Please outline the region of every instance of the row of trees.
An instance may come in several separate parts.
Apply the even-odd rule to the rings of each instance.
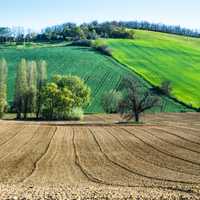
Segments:
[[[17,68],[15,87],[14,102],[13,106],[17,114],[17,119],[21,119],[23,114],[23,119],[27,119],[27,114],[30,113],[35,113],[37,118],[39,117],[41,109],[42,101],[42,96],[41,98],[42,90],[42,89],[45,84],[47,80],[47,72],[46,68],[47,64],[46,62],[42,60],[37,63],[36,61],[27,61],[24,59],[22,59]]]
[[[100,37],[101,38],[126,38],[133,39],[134,37],[134,31],[132,30],[127,30],[130,29],[138,29],[154,31],[168,33],[193,37],[200,37],[200,33],[199,31],[181,27],[182,26],[167,25],[160,23],[152,23],[145,21],[123,21],[117,22],[117,21],[98,23],[98,21],[94,21],[90,23],[83,23],[82,25],[78,26],[76,24],[72,23],[67,23],[46,28],[43,31],[42,37],[51,40],[61,40],[69,38],[72,38],[76,40],[83,39],[95,39]]]
[[[100,27],[94,26],[94,24],[83,24],[79,26],[75,24],[71,23],[65,23],[65,24],[48,27],[43,30],[42,29],[42,33],[37,34],[30,30],[25,31],[24,29],[20,27],[16,28],[0,27],[0,43],[13,42],[17,42],[15,43],[19,44],[27,42],[44,42],[55,41],[74,40],[72,41],[84,39],[94,40],[101,37],[104,38],[127,38],[131,39],[134,38],[134,31],[132,30],[128,30],[125,28],[117,26],[111,24],[103,25]]]
[[[33,117],[37,119],[59,120],[68,119],[73,119],[77,120],[83,117],[83,108],[88,105],[90,101],[90,97],[91,93],[90,89],[79,77],[75,76],[63,76],[57,75],[53,76],[50,82],[47,81],[47,65],[46,61],[42,60],[38,62],[34,61],[29,61],[22,59],[17,67],[15,85],[15,89],[13,105],[11,110],[16,113],[16,118],[26,120],[29,116]],[[0,119],[6,110],[7,104],[7,64],[5,59],[1,59],[0,62]]]
[[[67,39],[72,38],[73,40],[88,39],[92,39],[93,40],[99,38],[124,38],[133,39],[134,37],[134,32],[133,30],[129,30],[124,27],[119,26],[116,24],[108,23],[104,23],[100,24],[97,22],[93,22],[91,23],[85,23],[79,26],[75,24],[71,23],[67,23],[60,25],[49,27],[43,30],[43,34],[50,40],[54,40],[59,39],[57,40],[63,39]]]
[[[37,34],[37,33],[30,29],[26,30],[22,27],[11,27],[13,28],[5,27],[0,27],[0,43],[7,43],[16,42],[17,44],[21,44],[27,42],[33,41],[36,38]]]
[[[50,27],[47,28],[43,30],[43,37],[45,37],[51,40],[71,38],[77,39],[96,39],[97,37],[106,38],[127,38],[131,39],[134,38],[134,31],[128,30],[126,29],[138,29],[154,31],[168,33],[173,33],[173,34],[189,36],[194,37],[200,37],[200,32],[197,30],[193,30],[186,28],[180,27],[182,26],[167,25],[160,23],[150,23],[146,21],[131,21],[125,22],[121,21],[119,22],[115,21],[109,22],[98,23],[98,21],[94,21],[90,23],[85,23],[79,26],[75,24],[71,23],[67,23]]]
[[[151,23],[147,21],[129,21],[123,22],[123,21],[121,22],[117,22],[118,26],[124,27],[132,29],[139,29],[153,31],[160,32],[169,33],[186,36],[195,37],[200,37],[200,31],[182,27],[179,25],[168,25],[161,23]]]
[[[48,40],[63,40],[68,38],[72,38],[75,40],[86,39],[107,38],[126,38],[133,39],[134,37],[134,31],[132,30],[127,30],[130,29],[138,29],[154,31],[160,32],[169,33],[194,37],[200,37],[200,33],[199,31],[181,27],[182,26],[167,25],[160,23],[150,23],[146,21],[130,21],[126,22],[122,21],[118,22],[117,21],[98,23],[98,21],[94,21],[90,23],[83,23],[82,25],[78,26],[76,24],[72,23],[67,23],[50,27],[47,28],[43,30],[43,34],[40,34],[40,38],[42,38]]]
[[[98,23],[98,21],[94,21],[90,23],[84,23],[80,25],[80,26],[74,23],[66,23],[59,25],[54,26],[45,28],[42,32],[37,34],[30,29],[26,30],[22,27],[15,27],[11,28],[5,27],[0,27],[0,43],[11,42],[15,42],[19,43],[26,42],[47,42],[51,41],[78,40],[86,39],[93,40],[99,38],[125,38],[134,39],[134,31],[129,29],[138,29],[154,31],[167,33],[171,33],[181,35],[195,37],[200,37],[200,31],[181,27],[182,26],[167,25],[160,23],[152,23],[145,21],[123,21],[117,22],[117,21]]]

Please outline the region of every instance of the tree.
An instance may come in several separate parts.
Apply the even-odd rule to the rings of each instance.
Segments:
[[[53,77],[52,82],[49,83],[44,86],[42,92],[42,105],[41,109],[42,117],[49,120],[56,119],[69,119],[69,114],[75,112],[73,112],[75,108],[82,108],[88,104],[90,99],[90,90],[79,77],[73,76],[60,76],[58,75]]]
[[[65,113],[65,112],[69,112],[70,108],[71,108],[74,101],[73,98],[72,92],[66,88],[65,87],[62,91],[55,83],[49,83],[44,87],[43,91],[42,96],[43,101],[42,114],[45,119],[49,119],[49,120],[62,118]]]
[[[5,109],[7,105],[7,64],[5,59],[0,59],[0,117],[1,119],[5,111]]]
[[[89,104],[91,91],[90,88],[83,82],[85,81],[81,80],[78,76],[67,75],[69,76],[63,76],[57,75],[53,77],[53,82],[57,84],[61,89],[67,88],[72,92],[74,101],[73,107],[84,107]]]
[[[25,59],[22,59],[18,66],[17,67],[17,71],[15,85],[14,103],[14,106],[16,110],[17,114],[17,119],[21,119],[21,115],[22,113],[24,114],[24,118],[26,118],[26,110],[25,106],[27,101],[28,83],[27,78],[27,63]]]
[[[144,112],[153,108],[154,107],[159,106],[159,98],[155,96],[148,90],[144,90],[140,84],[131,77],[128,77],[124,79],[121,84],[121,89],[125,90],[124,91],[124,96],[122,100],[119,105],[119,110],[123,118],[127,120],[130,120],[134,118],[136,122],[139,122],[140,120],[140,114]]]
[[[119,103],[122,99],[122,93],[118,91],[114,90],[114,92],[112,89],[111,91],[104,93],[101,99],[101,104],[103,108],[106,113],[117,113],[118,111]]]
[[[34,113],[36,109],[37,92],[37,63],[34,61],[29,61],[27,67],[27,78],[28,90],[26,96],[25,111],[25,115],[27,115],[27,113]]]
[[[41,59],[38,63],[38,67],[37,71],[38,70],[37,88],[37,92],[36,109],[36,118],[38,119],[40,115],[41,111],[42,101],[42,89],[46,83],[47,79],[47,65],[46,61],[42,60]]]

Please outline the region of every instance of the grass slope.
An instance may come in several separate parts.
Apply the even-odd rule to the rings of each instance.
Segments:
[[[100,101],[102,94],[109,90],[117,88],[119,84],[121,79],[131,73],[134,76],[141,81],[143,85],[148,87],[148,84],[131,71],[118,63],[111,58],[107,57],[95,52],[88,48],[75,47],[67,46],[62,44],[56,45],[45,45],[35,44],[34,46],[30,44],[30,47],[8,47],[2,46],[0,50],[0,57],[3,57],[7,60],[9,68],[8,85],[8,98],[11,102],[13,98],[15,76],[16,74],[16,67],[21,58],[25,58],[31,60],[38,60],[43,59],[47,61],[48,65],[48,69],[49,77],[54,74],[60,74],[64,75],[68,74],[77,75],[84,79],[87,84],[91,87],[92,91],[92,100],[91,104],[87,107],[86,112],[101,112],[103,111],[100,104]],[[164,111],[180,111],[185,110],[185,107],[167,98],[163,97]]]
[[[200,43],[200,39],[196,39],[185,37],[161,33],[152,32],[146,31],[136,30],[136,39],[134,40],[111,39],[107,41],[113,51],[113,57],[121,63],[127,66],[132,70],[143,77],[145,79],[152,84],[158,86],[164,80],[170,80],[172,84],[173,88],[172,95],[179,100],[187,104],[197,108],[200,107]]]

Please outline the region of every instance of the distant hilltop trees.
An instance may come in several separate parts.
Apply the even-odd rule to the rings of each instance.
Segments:
[[[134,39],[134,31],[129,29],[137,29],[153,31],[160,32],[175,34],[180,35],[194,37],[200,37],[200,33],[198,30],[194,30],[186,28],[182,28],[181,26],[167,25],[160,23],[150,23],[146,21],[122,21],[118,22],[116,21],[99,23],[96,21],[94,21],[90,23],[84,23],[80,25],[73,23],[66,23],[45,28],[41,33],[36,33],[30,29],[26,31],[21,27],[7,28],[9,27],[0,27],[0,43],[15,42],[20,44],[24,42],[38,42],[61,41],[69,41],[73,40],[74,41],[78,40],[85,39],[93,40],[99,38],[119,38]]]
[[[182,27],[179,25],[166,25],[162,23],[152,23],[145,21],[140,21],[142,22],[136,21],[129,21],[127,22],[118,22],[119,26],[126,27],[126,28],[137,29],[153,31],[167,33],[175,34],[180,35],[194,37],[200,37],[200,31],[187,28]]]

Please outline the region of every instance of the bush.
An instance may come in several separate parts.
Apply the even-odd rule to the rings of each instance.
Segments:
[[[93,41],[91,45],[96,51],[98,51],[103,54],[108,56],[112,56],[112,54],[111,50],[108,46],[104,40],[100,39]]]
[[[72,45],[77,46],[90,47],[91,47],[91,41],[86,39],[82,39],[82,40],[73,41],[72,44]]]
[[[160,89],[161,93],[163,93],[165,95],[170,95],[172,90],[171,82],[167,80],[165,82],[164,80],[161,84]]]
[[[82,120],[84,115],[84,112],[82,108],[76,107],[77,108],[73,108],[69,113],[66,113],[66,116],[63,117],[67,120]]]
[[[117,27],[113,29],[110,36],[111,38],[115,38],[130,39],[134,39],[134,30],[128,29]]]
[[[118,91],[114,90],[113,92],[112,90],[108,92],[103,95],[101,100],[101,104],[103,108],[106,113],[117,113],[118,111],[119,103],[122,99],[122,93]]]
[[[112,56],[112,54],[111,50],[107,45],[104,40],[100,39],[99,39],[92,41],[87,39],[83,39],[81,40],[73,41],[71,45],[76,46],[91,47],[95,50],[101,53],[102,54],[109,56]]]

